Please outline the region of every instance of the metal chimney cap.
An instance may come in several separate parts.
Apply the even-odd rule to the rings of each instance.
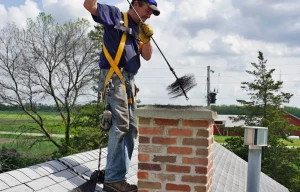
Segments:
[[[249,126],[244,126],[245,129],[244,134],[244,145],[255,146],[267,146],[268,138],[268,129],[267,127]]]
[[[252,126],[243,126],[244,128],[253,129],[269,129],[266,127]]]

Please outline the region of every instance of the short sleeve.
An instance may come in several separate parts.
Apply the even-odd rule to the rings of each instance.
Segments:
[[[117,7],[104,4],[99,4],[98,2],[98,6],[97,13],[98,11],[98,16],[96,16],[92,15],[93,18],[95,22],[105,25],[114,25],[119,24],[120,20],[121,13],[119,9]]]

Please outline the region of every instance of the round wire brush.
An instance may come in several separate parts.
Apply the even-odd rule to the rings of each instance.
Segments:
[[[171,98],[176,98],[184,95],[188,101],[188,98],[186,94],[186,93],[197,85],[195,77],[193,74],[187,74],[182,77],[178,78],[176,76],[177,80],[167,87],[168,94],[169,94]]]
[[[156,42],[152,36],[151,38],[152,40],[156,46],[166,62],[168,64],[169,68],[174,75],[176,79],[176,81],[167,87],[167,91],[169,91],[169,93],[168,93],[171,97],[172,98],[176,98],[184,95],[186,98],[186,100],[190,99],[187,97],[187,92],[197,85],[195,78],[196,77],[192,74],[188,74],[180,78],[177,77],[174,70],[171,66],[161,50]],[[141,18],[131,3],[127,0],[127,1],[134,11],[138,17],[141,23],[143,24],[143,22]]]

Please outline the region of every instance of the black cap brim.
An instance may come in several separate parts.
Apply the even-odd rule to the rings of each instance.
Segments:
[[[156,6],[152,4],[148,4],[148,5],[153,11],[153,15],[157,16],[160,15],[160,11],[159,10]]]

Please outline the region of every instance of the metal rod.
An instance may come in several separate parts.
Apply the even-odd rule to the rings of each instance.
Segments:
[[[173,73],[175,77],[179,83],[180,84],[180,88],[181,88],[187,100],[189,99],[186,94],[186,93],[182,86],[180,81],[179,81],[177,76],[174,70],[171,66],[163,53],[156,42],[152,36],[151,37],[151,38],[154,43],[163,57],[172,73]],[[144,24],[144,23],[139,15],[133,6],[130,2],[129,0],[127,0],[127,1],[134,11],[138,17],[141,23]]]
[[[210,103],[210,66],[207,66],[207,107],[210,109],[211,108]]]
[[[261,164],[261,158],[262,150],[260,146],[249,146],[248,159],[248,167],[247,186],[247,192],[259,192],[260,190],[260,182]]]

